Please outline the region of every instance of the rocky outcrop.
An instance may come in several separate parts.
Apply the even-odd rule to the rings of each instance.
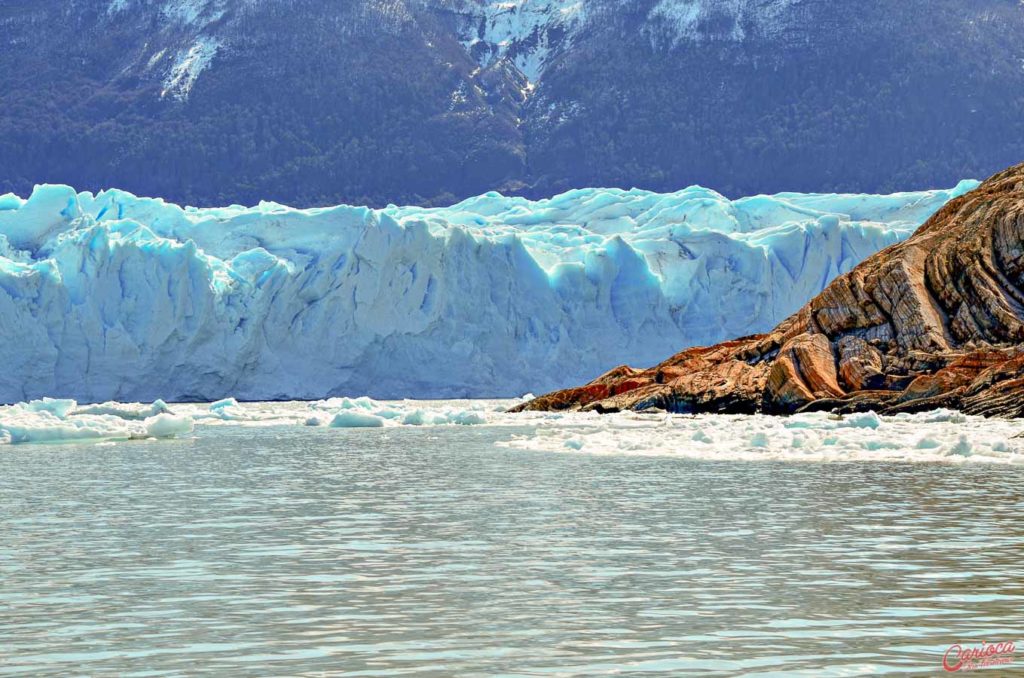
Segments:
[[[620,367],[585,386],[545,395],[520,407],[527,410],[583,409],[601,411],[660,409],[676,412],[764,413],[785,414],[809,410],[907,412],[943,407],[989,416],[1024,417],[1024,164],[994,175],[979,188],[949,203],[906,241],[881,251],[832,283],[802,309],[771,332],[713,346],[687,349],[648,371]]]

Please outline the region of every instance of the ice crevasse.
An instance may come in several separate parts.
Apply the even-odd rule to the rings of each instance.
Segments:
[[[447,208],[390,207],[378,210],[347,206],[299,210],[266,201],[255,207],[187,208],[117,190],[89,193],[58,185],[38,186],[27,199],[7,193],[0,201],[0,402],[18,402],[49,396],[88,402],[166,399],[210,401],[229,395],[248,400],[324,398],[339,395],[367,395],[378,398],[507,396],[576,384],[621,363],[649,365],[682,348],[768,329],[865,257],[907,236],[944,204],[978,184],[966,181],[951,189],[877,196],[785,194],[731,200],[700,186],[665,195],[639,190],[585,189],[538,201],[487,194]]]

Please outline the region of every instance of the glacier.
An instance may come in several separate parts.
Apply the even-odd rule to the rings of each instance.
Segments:
[[[782,193],[732,200],[698,185],[667,195],[640,190],[584,189],[537,201],[489,193],[446,208],[341,206],[301,210],[266,201],[254,207],[192,208],[114,190],[90,193],[59,185],[39,185],[28,198],[0,195],[0,402],[13,403],[51,397],[87,402],[127,401],[291,400],[363,394],[375,398],[505,397],[580,383],[621,363],[649,365],[682,348],[769,329],[837,277],[873,253],[904,238],[944,204],[978,185],[966,180],[954,188],[879,196]]]

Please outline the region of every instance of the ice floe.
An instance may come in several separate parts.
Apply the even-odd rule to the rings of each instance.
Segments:
[[[376,435],[359,429],[414,430],[444,427],[482,426],[498,429],[497,446],[522,451],[596,455],[669,457],[700,460],[816,462],[871,462],[1024,463],[1024,422],[973,417],[946,410],[912,415],[880,416],[872,412],[843,416],[820,413],[784,417],[716,415],[553,413],[507,413],[519,400],[382,401],[361,397],[308,401],[246,403],[230,398],[210,404],[114,403],[79,406],[75,401],[47,399],[0,408],[0,444],[145,440],[218,434],[218,427],[248,427],[322,428],[320,435],[340,435],[336,429],[352,429],[351,435]]]
[[[700,416],[622,413],[609,415],[583,414],[548,415],[531,434],[517,434],[498,444],[512,449],[608,455],[659,456],[706,460],[839,462],[844,461],[971,462],[1024,463],[1024,422],[969,417],[957,412],[940,410],[930,413],[884,417],[871,412],[841,417],[824,413],[788,417],[705,415]]]
[[[157,438],[171,438],[192,433],[194,424],[191,417],[174,415],[166,411],[166,405],[161,402],[146,406],[136,404],[120,405],[111,403],[80,408],[75,401],[46,399],[0,408],[0,444],[73,442],[93,440],[100,441]]]

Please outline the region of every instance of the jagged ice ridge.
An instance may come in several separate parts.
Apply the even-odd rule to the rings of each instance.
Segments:
[[[95,195],[63,186],[39,186],[27,200],[8,193],[0,199],[0,399],[14,403],[50,395],[90,402],[120,400],[311,399],[350,394],[389,397],[505,396],[568,386],[621,363],[652,364],[679,348],[767,330],[868,255],[902,239],[950,199],[978,185],[965,181],[953,189],[879,196],[782,194],[731,200],[697,186],[671,194],[601,189],[578,190],[537,202],[490,193],[447,208],[388,207],[382,210],[345,206],[300,210],[273,203],[212,209],[186,208],[112,189]]]

